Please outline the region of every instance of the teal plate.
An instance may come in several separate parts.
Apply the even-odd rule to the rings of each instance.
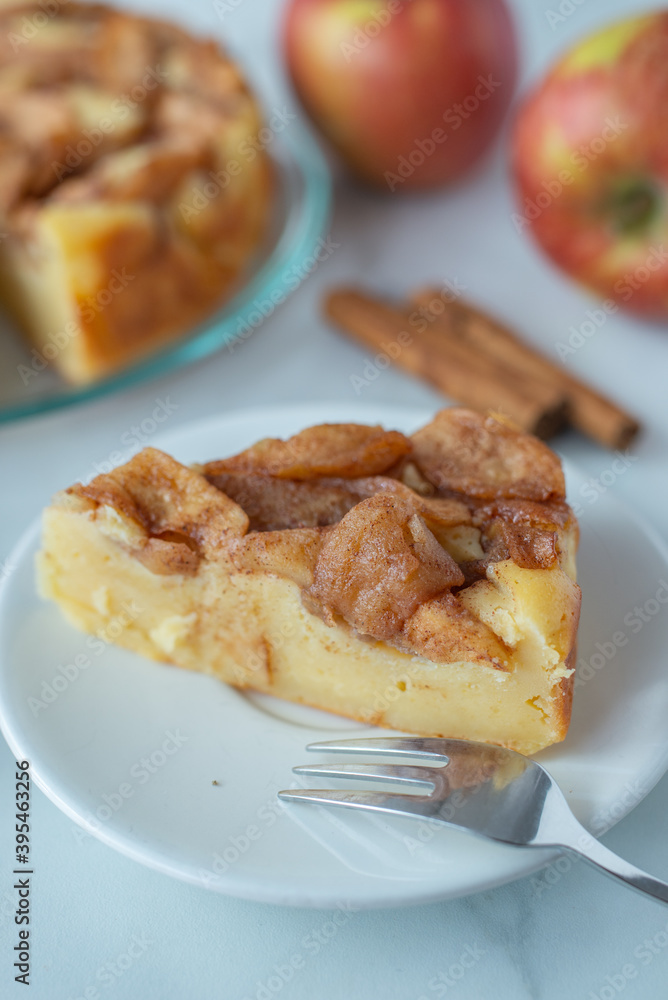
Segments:
[[[34,359],[27,344],[4,316],[0,316],[0,423],[14,420],[97,398],[184,367],[246,337],[295,290],[315,264],[314,253],[328,223],[332,191],[329,169],[315,142],[306,132],[292,124],[272,141],[271,154],[276,170],[276,192],[274,214],[267,238],[236,291],[216,313],[172,343],[117,374],[86,386],[67,385],[50,366],[31,374]]]

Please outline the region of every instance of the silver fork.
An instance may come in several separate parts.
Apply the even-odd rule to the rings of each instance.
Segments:
[[[309,751],[402,756],[442,762],[440,766],[365,763],[304,765],[293,769],[296,774],[331,778],[362,779],[403,784],[432,786],[428,794],[403,794],[398,792],[290,789],[277,793],[284,800],[346,807],[432,820],[505,844],[525,847],[558,848],[574,852],[613,878],[664,903],[668,903],[668,884],[626,862],[600,843],[576,820],[556,782],[539,763],[514,751],[485,744],[452,739],[401,737],[339,740],[309,744]]]

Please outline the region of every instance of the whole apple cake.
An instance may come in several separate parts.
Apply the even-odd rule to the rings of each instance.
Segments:
[[[32,343],[37,364],[23,373],[25,383],[48,362],[74,383],[85,383],[118,370],[201,322],[229,293],[264,235],[271,205],[271,172],[264,146],[257,140],[263,120],[237,66],[211,41],[197,40],[173,25],[100,6],[74,3],[23,3],[11,0],[0,9],[0,230],[0,299]]]
[[[285,441],[269,438],[232,457],[189,468],[148,447],[121,467],[59,493],[45,513],[38,572],[41,594],[56,601],[71,623],[146,656],[207,673],[240,688],[250,688],[381,726],[419,734],[487,741],[530,754],[564,738],[569,725],[580,598],[574,570],[579,527],[565,497],[563,473],[557,456],[542,442],[493,417],[454,407],[411,436],[373,426],[342,424],[314,426]],[[130,618],[122,612],[130,601],[138,613]]]

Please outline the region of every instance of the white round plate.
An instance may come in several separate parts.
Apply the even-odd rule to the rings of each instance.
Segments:
[[[296,782],[290,768],[305,761],[304,745],[317,739],[379,734],[356,723],[268,698],[241,693],[209,677],[151,662],[78,633],[64,622],[57,608],[35,596],[33,562],[39,535],[35,525],[18,546],[0,598],[0,723],[17,760],[29,759],[36,784],[79,825],[77,836],[92,834],[119,851],[167,874],[229,895],[282,904],[360,908],[434,901],[490,888],[534,871],[553,858],[555,853],[505,847],[421,822],[279,803],[276,792]],[[608,493],[597,494],[578,473],[568,468],[569,499],[581,507],[580,580],[584,596],[573,719],[567,741],[538,755],[559,782],[576,816],[597,835],[623,817],[647,794],[668,766],[668,698],[664,662],[668,636],[668,560],[659,540]],[[356,420],[411,432],[430,418],[431,413],[384,408],[315,404],[221,416],[165,435],[154,443],[185,463],[227,456],[265,436],[285,436],[317,422]]]

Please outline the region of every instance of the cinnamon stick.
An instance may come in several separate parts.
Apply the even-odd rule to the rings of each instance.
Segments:
[[[464,405],[483,410],[495,410],[507,415],[524,430],[544,438],[549,437],[563,426],[567,411],[567,400],[562,388],[542,378],[527,380],[520,371],[481,351],[473,350],[459,338],[446,336],[433,323],[411,324],[408,311],[385,304],[354,289],[342,288],[329,293],[325,302],[325,314],[345,332],[352,335],[389,361],[427,380],[438,389]]]
[[[446,301],[438,288],[426,288],[412,296],[412,301],[435,332],[447,343],[456,342],[468,352],[483,352],[487,357],[497,359],[500,364],[512,366],[529,384],[535,379],[544,380],[561,389],[567,395],[570,423],[603,446],[613,449],[626,450],[641,428],[638,421],[616,404],[528,345],[507,328],[488,315],[460,299]]]

